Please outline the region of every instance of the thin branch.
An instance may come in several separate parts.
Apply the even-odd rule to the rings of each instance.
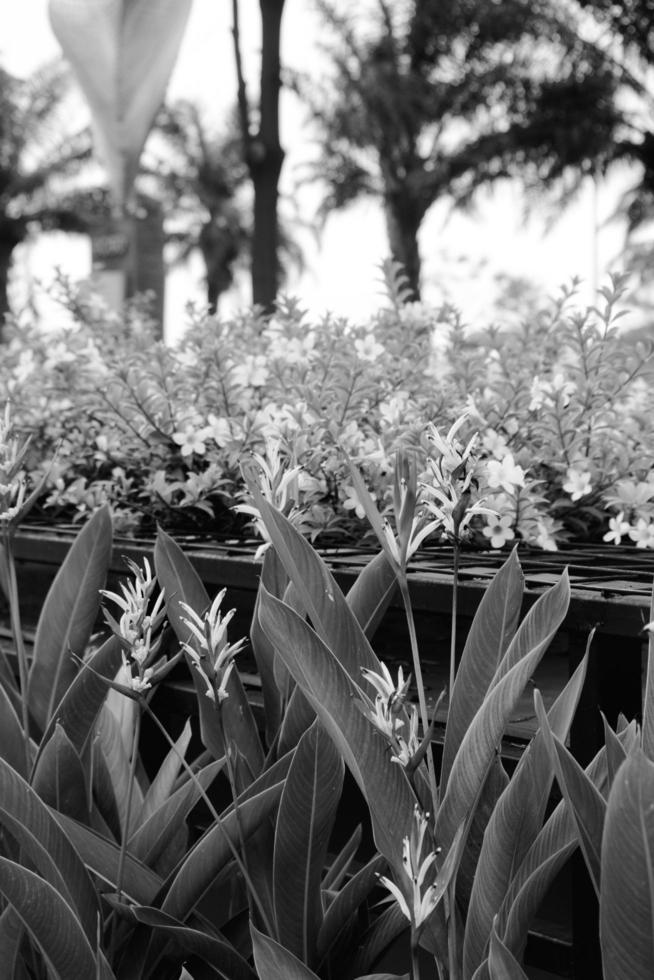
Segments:
[[[232,32],[237,78],[237,98],[238,114],[247,159],[251,139],[250,118],[246,87],[243,69],[241,50],[239,12],[239,0],[232,0]]]

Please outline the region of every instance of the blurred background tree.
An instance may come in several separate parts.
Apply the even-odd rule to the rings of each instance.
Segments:
[[[77,213],[61,203],[61,192],[91,158],[91,137],[89,128],[71,129],[66,116],[66,105],[72,82],[71,76],[63,61],[57,60],[45,65],[26,78],[16,78],[0,68],[0,332],[9,308],[7,292],[9,271],[16,247],[37,231],[61,230],[82,232]]]

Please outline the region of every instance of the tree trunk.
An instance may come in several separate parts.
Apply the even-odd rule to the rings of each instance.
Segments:
[[[279,134],[279,95],[281,82],[280,43],[281,21],[285,0],[260,0],[262,23],[262,41],[259,127],[257,135],[250,142],[248,163],[254,187],[254,233],[252,251],[253,302],[269,312],[273,310],[279,282],[278,184],[284,157]]]
[[[8,297],[8,289],[9,271],[11,264],[14,246],[0,240],[0,344],[5,340],[5,314],[10,312]]]
[[[421,295],[421,260],[418,242],[418,234],[424,215],[424,208],[402,193],[395,195],[386,195],[384,201],[384,210],[390,249],[393,260],[400,263],[407,278],[415,300],[419,300]]]

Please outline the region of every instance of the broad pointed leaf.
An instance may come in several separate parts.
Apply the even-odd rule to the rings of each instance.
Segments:
[[[90,810],[88,786],[81,760],[72,743],[61,726],[57,725],[53,734],[42,752],[36,765],[32,780],[33,789],[47,805],[82,822],[87,822]]]
[[[400,766],[391,763],[386,741],[354,703],[360,692],[344,667],[302,618],[282,602],[270,596],[262,589],[260,616],[262,627],[285,660],[287,667],[306,696],[349,767],[369,806],[377,848],[397,870],[401,870],[402,839],[410,833],[413,808],[413,796],[404,772]]]
[[[162,804],[166,802],[172,793],[175,782],[178,776],[191,739],[191,729],[190,720],[187,720],[182,731],[162,762],[157,773],[144,797],[143,804],[139,817],[139,826],[143,825]]]
[[[465,733],[483,701],[498,666],[517,627],[523,597],[524,579],[515,549],[495,576],[485,591],[470,628],[457,673],[448,714],[441,771],[440,792],[444,794],[454,758]]]
[[[528,980],[527,975],[513,955],[502,942],[493,926],[490,938],[490,946],[488,962],[488,972],[490,980]]]
[[[651,977],[654,955],[654,765],[637,746],[618,772],[609,795],[601,852],[600,935],[605,980],[644,980]]]
[[[397,580],[395,571],[384,552],[380,552],[364,567],[347,593],[346,600],[368,639],[372,639],[397,589]]]
[[[55,888],[36,874],[4,857],[0,857],[0,891],[13,908],[42,953],[51,971],[58,980],[78,980],[82,977],[93,978],[96,974],[96,960],[94,952],[74,912]]]
[[[306,966],[292,953],[277,942],[256,929],[254,925],[250,923],[255,966],[260,980],[319,980],[315,973]]]
[[[2,685],[0,685],[0,756],[23,777],[27,777],[26,768],[26,751],[22,725],[10,699]]]
[[[28,699],[30,712],[43,732],[55,709],[77,674],[79,668],[73,655],[81,658],[84,654],[98,614],[100,601],[99,591],[104,586],[111,557],[112,543],[112,528],[109,510],[105,505],[93,515],[74,541],[50,588],[40,615],[34,643],[33,661],[28,683]]]
[[[274,849],[274,904],[278,940],[308,965],[315,964],[317,938],[322,916],[320,882],[327,855],[327,848],[342,790],[344,772],[342,759],[332,741],[317,720],[300,740],[288,773],[278,810]]]
[[[643,701],[642,734],[642,748],[648,758],[654,762],[654,633],[651,628],[648,632],[648,649],[646,679]],[[650,606],[650,623],[654,623],[654,592],[653,590]]]
[[[377,884],[378,877],[385,869],[387,862],[381,855],[375,855],[368,863],[355,874],[350,879],[338,893],[325,913],[318,937],[318,961],[325,957],[341,931],[352,919],[361,905],[368,897]]]

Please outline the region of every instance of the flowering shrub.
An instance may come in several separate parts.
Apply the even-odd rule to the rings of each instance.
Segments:
[[[241,532],[252,514],[238,467],[245,454],[256,453],[268,469],[271,498],[307,536],[322,543],[360,539],[366,532],[363,508],[349,474],[347,456],[359,466],[381,513],[391,511],[392,455],[401,446],[415,453],[424,481],[429,484],[435,433],[447,431],[455,419],[465,416],[457,434],[466,447],[476,431],[475,466],[467,491],[478,508],[466,531],[477,545],[496,548],[519,539],[549,550],[568,540],[630,541],[642,548],[654,546],[654,438],[650,425],[652,402],[646,374],[651,352],[626,341],[616,328],[621,282],[615,279],[598,309],[577,310],[572,290],[519,329],[492,327],[473,333],[464,329],[455,310],[401,302],[401,293],[391,287],[387,304],[366,324],[353,324],[330,315],[313,324],[294,301],[284,300],[270,320],[250,311],[227,321],[194,315],[183,339],[172,348],[156,342],[143,303],[136,303],[120,318],[68,294],[77,326],[58,333],[15,324],[0,367],[0,399],[9,400],[19,429],[32,437],[26,464],[34,482],[45,477],[39,515],[78,520],[109,501],[118,530],[150,529],[156,523],[181,530],[206,529],[223,536]]]

